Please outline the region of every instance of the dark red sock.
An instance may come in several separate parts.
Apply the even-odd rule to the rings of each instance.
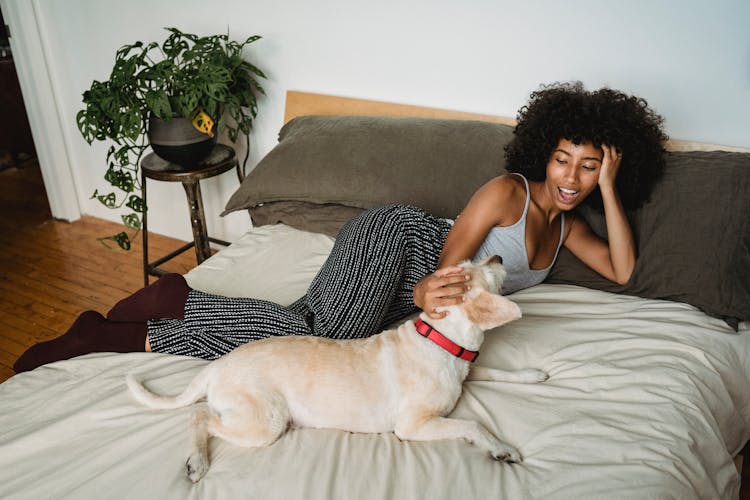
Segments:
[[[127,322],[143,322],[152,319],[184,319],[184,306],[191,289],[181,274],[166,274],[154,283],[141,289],[117,303],[107,314],[107,319],[114,321]]]
[[[23,353],[14,365],[14,370],[18,373],[31,370],[41,365],[57,361],[95,352],[143,352],[145,348],[145,341],[147,334],[147,326],[145,322],[117,322],[109,321],[100,314],[93,311],[86,311],[79,316],[70,328],[64,335],[52,340],[36,344]]]

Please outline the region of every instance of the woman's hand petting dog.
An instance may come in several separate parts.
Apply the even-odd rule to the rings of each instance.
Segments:
[[[437,308],[460,304],[464,301],[464,294],[470,290],[470,277],[461,266],[447,266],[439,269],[432,274],[424,277],[414,287],[414,302],[419,307],[432,319],[439,319],[444,317],[449,313],[445,311],[438,311]]]

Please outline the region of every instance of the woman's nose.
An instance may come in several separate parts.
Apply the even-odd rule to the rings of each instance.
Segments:
[[[570,166],[567,166],[563,173],[563,177],[565,181],[569,182],[573,182],[573,183],[577,181],[577,174],[578,170],[574,167],[576,166],[568,165]]]

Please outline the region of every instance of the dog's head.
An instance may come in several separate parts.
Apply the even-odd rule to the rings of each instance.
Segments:
[[[471,277],[470,281],[471,289],[467,292],[464,303],[461,308],[469,321],[484,331],[497,327],[520,318],[521,311],[517,304],[499,294],[506,274],[501,258],[497,256],[491,256],[478,263],[467,261],[461,264],[464,269]]]
[[[467,260],[459,264],[470,277],[470,290],[466,293],[464,303],[456,306],[450,306],[443,308],[438,307],[437,310],[448,310],[449,314],[439,322],[459,323],[475,325],[479,330],[484,331],[498,327],[521,317],[521,310],[516,304],[499,294],[506,274],[501,258],[497,256],[493,256],[476,263]],[[425,317],[425,321],[435,321]],[[457,324],[453,326],[459,327],[461,325]]]
[[[487,258],[476,264],[469,260],[467,260],[459,264],[471,277],[470,283],[472,288],[478,287],[492,294],[500,294],[502,285],[506,276],[506,272],[502,264],[502,260],[500,256],[495,255]]]

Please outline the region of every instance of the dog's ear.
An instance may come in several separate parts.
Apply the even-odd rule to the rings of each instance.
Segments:
[[[483,330],[488,330],[502,325],[520,318],[521,316],[521,311],[517,304],[500,295],[490,293],[480,289],[479,292],[466,302],[464,306],[464,310],[469,320],[478,326]]]

